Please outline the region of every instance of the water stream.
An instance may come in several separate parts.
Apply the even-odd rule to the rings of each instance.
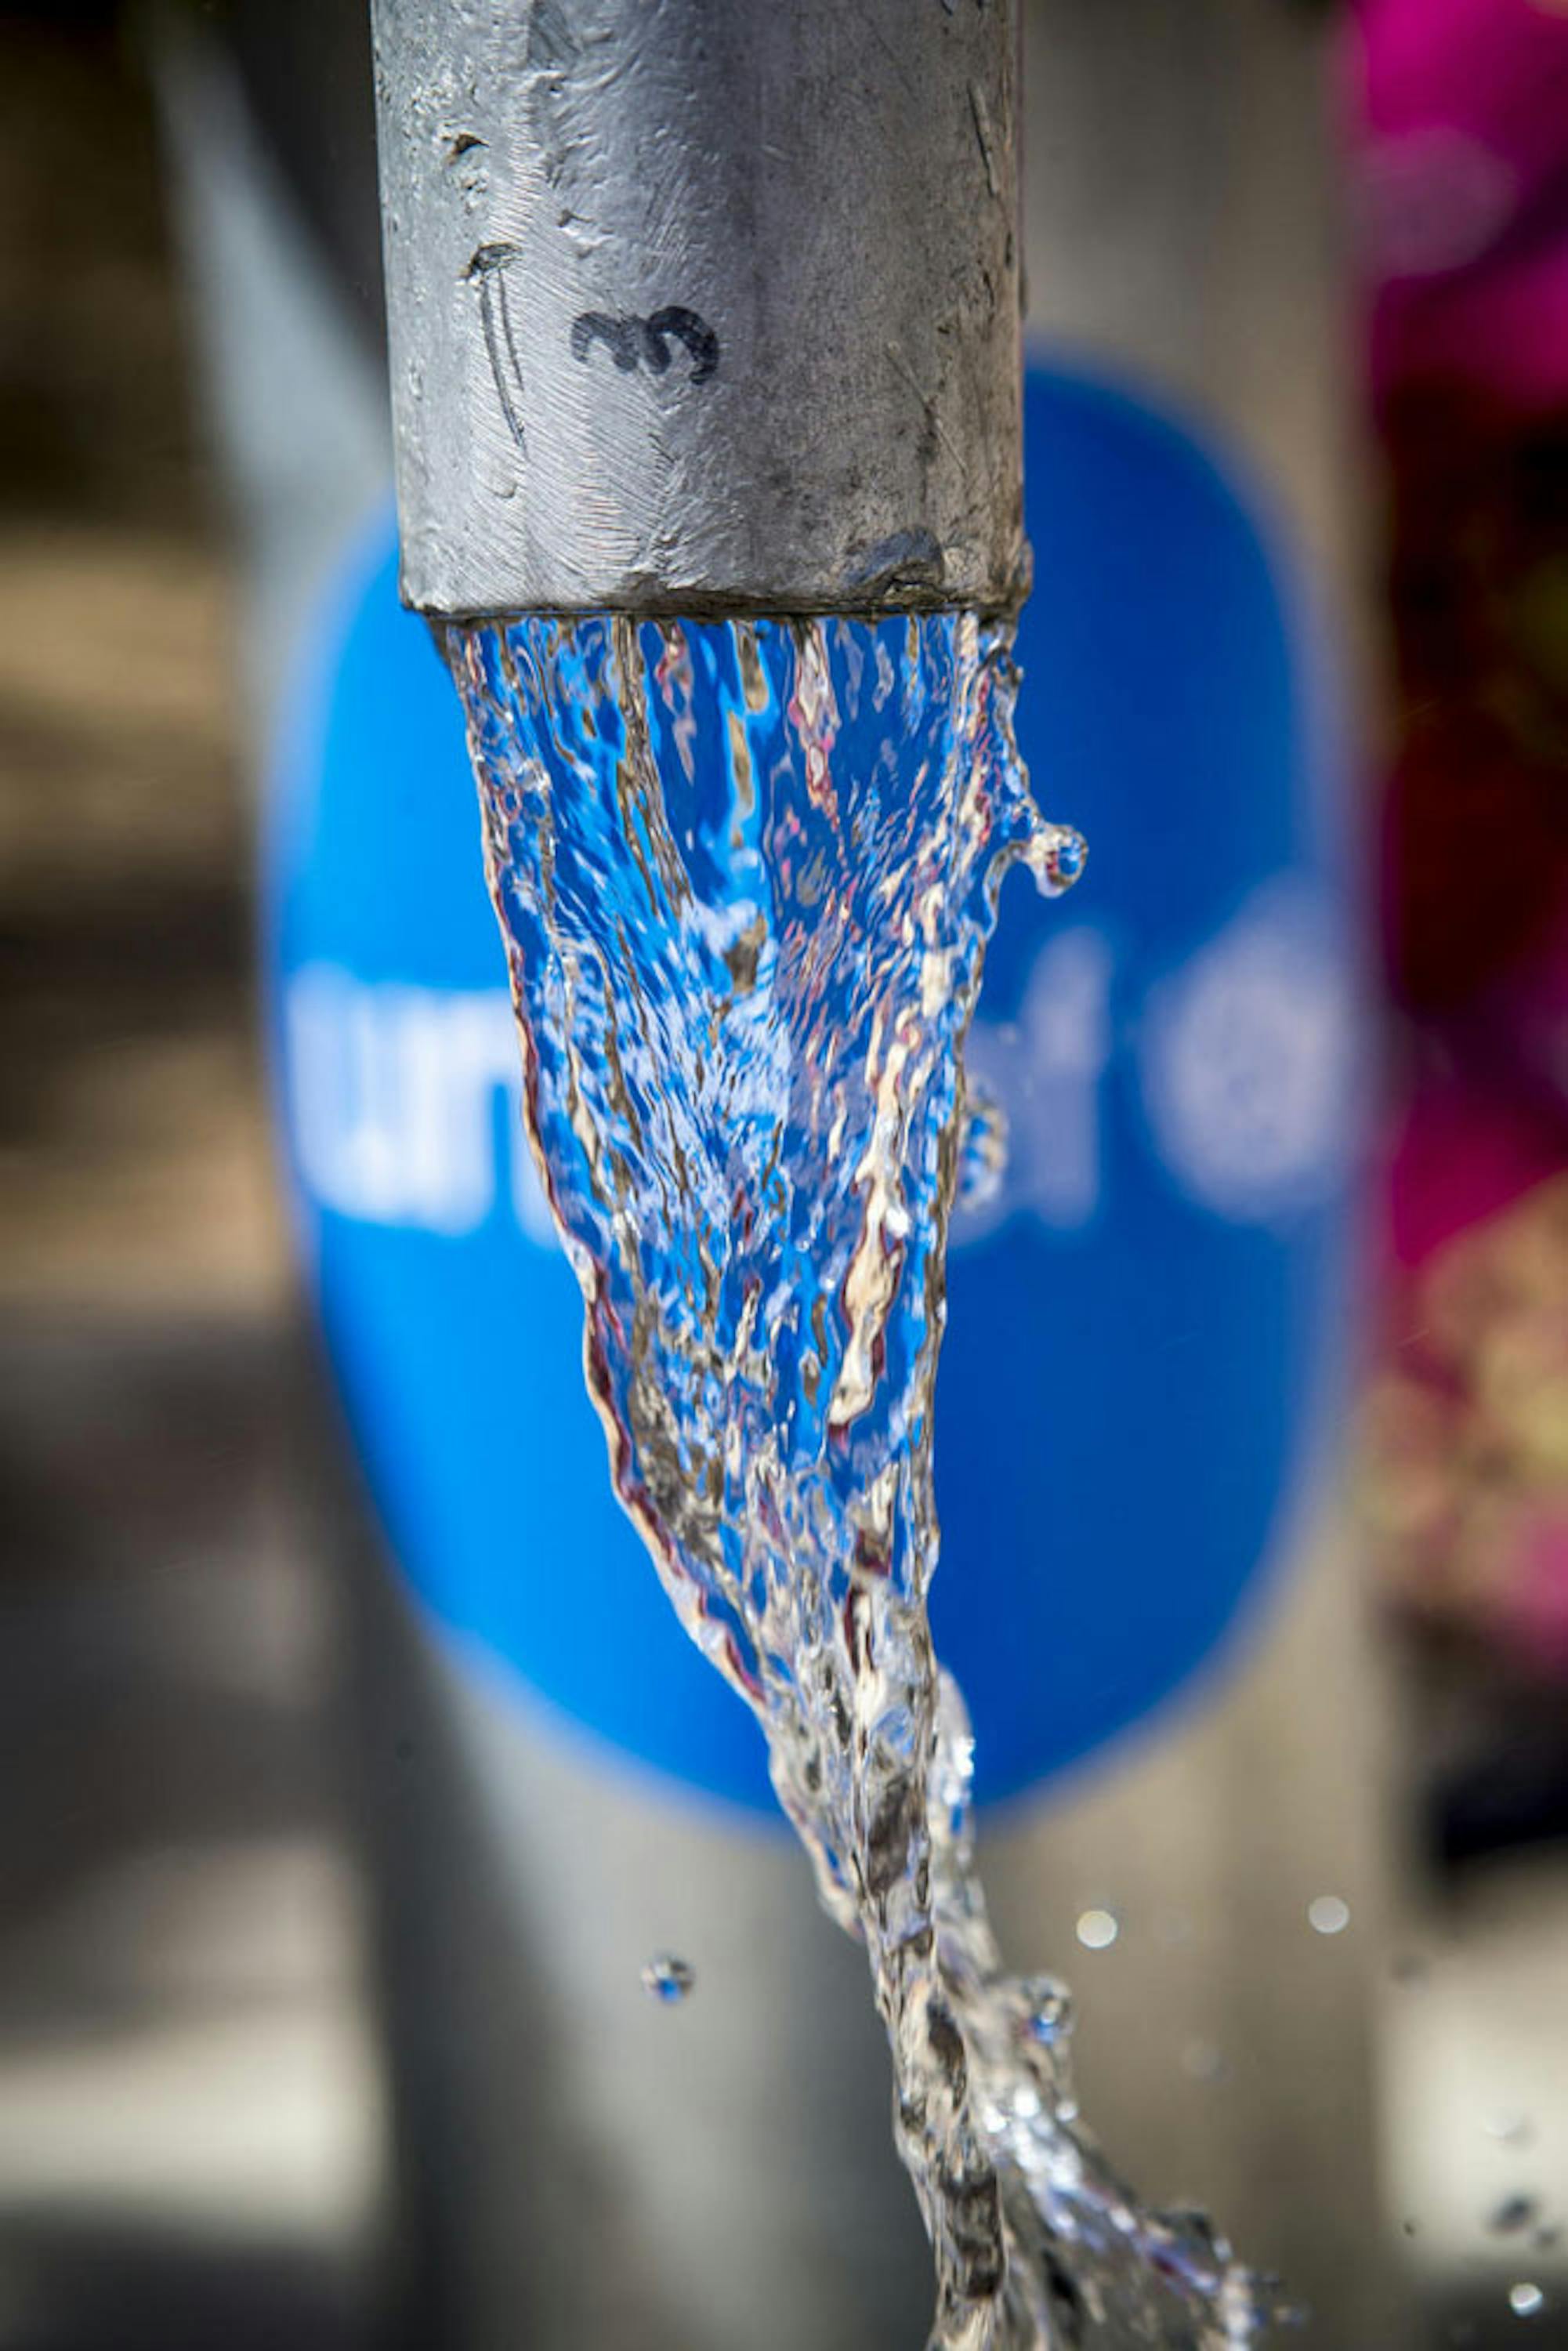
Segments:
[[[1114,2174],[1079,2120],[1068,2061],[1071,2005],[1058,1982],[1003,1973],[976,1873],[970,1813],[971,1740],[960,1695],[934,1657],[925,1604],[937,1558],[931,1427],[948,1210],[964,1162],[983,1175],[998,1146],[988,1114],[967,1121],[961,1053],[1005,870],[1021,859],[1052,892],[1081,869],[1082,843],[1037,814],[1011,737],[1014,678],[1006,634],[963,614],[884,621],[650,624],[612,618],[469,624],[448,634],[481,789],[487,868],[507,947],[524,1051],[526,1111],[550,1202],[584,1294],[586,1379],[606,1429],[613,1480],[690,1635],[758,1715],[778,1795],[812,1860],[823,1904],[864,1945],[893,2057],[894,2128],[936,2255],[938,2351],[1253,2344],[1280,2312],[1270,2283],[1240,2267],[1202,2217],[1147,2210]],[[583,1592],[583,1639],[594,1638],[594,1594]]]

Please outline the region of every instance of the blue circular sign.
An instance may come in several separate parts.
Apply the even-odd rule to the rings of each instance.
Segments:
[[[1337,897],[1322,839],[1322,756],[1312,654],[1249,507],[1191,438],[1124,395],[1035,370],[1027,381],[1028,509],[1038,580],[1020,628],[1019,736],[1043,810],[1086,832],[1093,855],[1080,888],[1054,905],[1009,883],[970,1050],[970,1071],[1005,1108],[1010,1143],[1001,1187],[955,1219],[936,1441],[944,1548],[933,1609],[939,1648],[970,1698],[982,1798],[1022,1791],[1149,1712],[1218,1647],[1268,1554],[1307,1451],[1333,1305],[1352,1035]],[[391,518],[345,570],[319,619],[274,760],[267,866],[267,956],[280,1113],[304,1244],[337,1376],[394,1554],[440,1623],[508,1664],[554,1708],[646,1763],[727,1798],[772,1806],[755,1724],[679,1630],[640,1543],[611,1496],[601,1430],[580,1382],[581,1301],[551,1231],[519,1126],[517,1055],[456,699],[422,623],[399,607]]]

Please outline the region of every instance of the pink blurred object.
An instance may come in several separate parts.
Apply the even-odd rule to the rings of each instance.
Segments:
[[[1467,381],[1528,409],[1568,398],[1568,8],[1541,0],[1361,0],[1345,64],[1346,103],[1353,128],[1357,223],[1363,264],[1375,299],[1370,339],[1377,399],[1412,380]]]
[[[1568,876],[1565,872],[1558,891],[1554,916],[1534,947],[1487,993],[1479,1008],[1487,1046],[1517,1085],[1528,1092],[1554,1121],[1560,1153],[1568,1140]]]
[[[1568,1677],[1568,1512],[1547,1510],[1531,1521],[1519,1547],[1518,1572],[1509,1585],[1502,1623],[1511,1646],[1532,1666]]]
[[[1360,0],[1343,64],[1354,214],[1365,292],[1370,389],[1388,461],[1391,605],[1399,733],[1382,805],[1385,952],[1401,1050],[1385,1185],[1385,1339],[1368,1404],[1368,1510],[1385,1582],[1414,1619],[1484,1642],[1533,1671],[1568,1675],[1568,0]]]
[[[1404,1275],[1416,1271],[1450,1242],[1482,1222],[1498,1217],[1562,1169],[1563,1135],[1561,1123],[1508,1092],[1455,1076],[1446,1082],[1433,1081],[1415,1092],[1396,1128],[1388,1169],[1388,1231],[1395,1264]]]

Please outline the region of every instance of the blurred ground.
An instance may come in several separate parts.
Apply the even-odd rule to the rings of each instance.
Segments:
[[[38,2351],[363,2341],[385,2176],[385,2106],[369,2019],[362,1903],[334,1723],[334,1622],[277,1462],[296,1399],[289,1281],[268,1156],[251,999],[249,831],[234,706],[231,580],[191,413],[187,364],[160,204],[152,105],[134,56],[89,9],[0,16],[0,2344]]]
[[[196,453],[184,347],[160,208],[151,105],[132,59],[110,32],[0,19],[0,1221],[6,1302],[35,1308],[262,1308],[280,1298],[285,1263],[268,1176],[250,1008],[247,831],[230,685],[234,655],[229,573],[215,531],[214,499]]]

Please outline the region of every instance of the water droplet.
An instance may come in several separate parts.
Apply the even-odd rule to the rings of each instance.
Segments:
[[[1541,2314],[1546,2304],[1546,2297],[1542,2286],[1531,2281],[1518,2281],[1510,2286],[1508,2299],[1511,2309],[1517,2317],[1531,2318]]]
[[[1117,1939],[1120,1930],[1119,1921],[1113,1914],[1105,1908],[1092,1907],[1082,1912],[1077,1920],[1075,1930],[1080,1944],[1087,1949],[1096,1951],[1110,1948]]]
[[[1065,2041],[1071,2032],[1073,2019],[1071,1998],[1065,1986],[1052,1977],[1042,1976],[1019,1981],[1019,1990],[1024,2003],[1023,2030],[1025,2037],[1045,2047],[1054,2046]]]
[[[1351,1917],[1350,1907],[1337,1895],[1322,1895],[1313,1898],[1308,1906],[1308,1919],[1314,1931],[1324,1937],[1337,1936],[1348,1927]]]
[[[1051,885],[1060,891],[1068,888],[1080,878],[1086,865],[1088,848],[1083,837],[1072,829],[1060,828],[1047,851],[1045,862],[1047,876]]]
[[[683,2001],[694,1989],[695,1979],[695,1970],[687,1961],[668,1952],[659,1952],[647,1961],[641,1971],[641,1981],[646,1992],[663,2004],[673,2005]]]
[[[1079,879],[1086,865],[1088,852],[1083,837],[1071,828],[1047,824],[1039,828],[1024,852],[1040,891],[1046,896],[1059,895]]]
[[[1555,2224],[1549,2224],[1540,2228],[1535,2231],[1532,2241],[1537,2250],[1550,2251],[1556,2249],[1562,2241],[1562,2228]]]
[[[1539,2207],[1535,2198],[1525,2194],[1515,2194],[1505,2199],[1496,2207],[1488,2222],[1489,2229],[1494,2233],[1504,2234],[1517,2232],[1530,2226],[1537,2217]]]
[[[1533,2134],[1533,2126],[1528,2115],[1518,2109],[1498,2109],[1487,2117],[1484,2126],[1488,2136],[1503,2144],[1516,2146],[1527,2145]]]
[[[1411,1987],[1425,1983],[1430,1976],[1430,1964],[1422,1955],[1408,1953],[1397,1956],[1392,1963],[1391,1973],[1394,1980],[1402,1986]]]

